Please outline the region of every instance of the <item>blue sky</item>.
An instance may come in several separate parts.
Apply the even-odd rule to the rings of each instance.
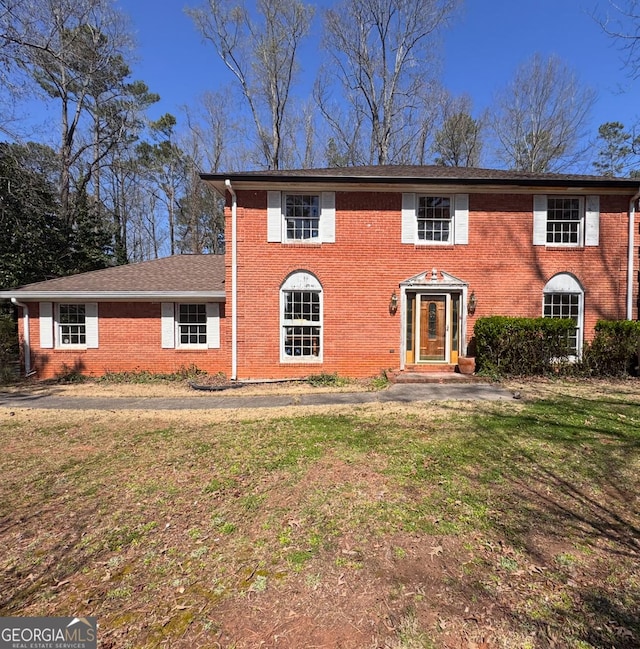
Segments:
[[[607,8],[608,0],[466,0],[462,13],[443,37],[442,62],[442,81],[453,94],[469,93],[477,113],[489,106],[495,93],[511,80],[517,67],[535,53],[559,56],[578,76],[580,81],[596,90],[598,99],[594,109],[591,129],[595,136],[598,125],[606,121],[622,121],[628,127],[638,120],[640,109],[637,104],[636,82],[631,79],[623,66],[621,53],[590,15],[599,7],[601,12]],[[232,77],[219,61],[212,45],[203,44],[191,20],[184,12],[185,0],[120,0],[121,6],[130,17],[138,43],[140,60],[134,67],[134,76],[144,81],[163,98],[156,113],[171,112],[179,116],[181,106],[191,103],[206,90],[214,90],[229,83]],[[318,58],[320,34],[319,20],[315,21],[308,44],[305,48],[304,73],[315,76],[313,61]],[[192,7],[201,3],[194,0]]]

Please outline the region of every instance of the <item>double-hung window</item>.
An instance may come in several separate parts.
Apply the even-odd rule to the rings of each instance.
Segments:
[[[59,346],[63,347],[68,346],[86,346],[86,309],[85,304],[60,304],[58,318],[58,338]]]
[[[281,361],[286,362],[315,362],[322,360],[322,290],[318,281],[313,275],[303,272],[298,272],[293,274],[286,280],[281,289]]]
[[[177,316],[178,342],[180,347],[200,346],[207,347],[207,316],[205,304],[179,304]]]
[[[594,195],[584,196],[536,195],[534,199],[534,226],[533,241],[534,245],[545,245],[551,247],[570,247],[597,246],[599,242],[599,196]]]
[[[318,241],[319,235],[320,209],[320,196],[316,194],[285,194],[285,236],[287,241]]]
[[[167,302],[161,304],[161,346],[165,349],[175,348],[187,350],[203,350],[220,347],[220,307],[218,303],[177,303]]]
[[[468,194],[460,194],[450,195],[402,193],[401,242],[406,244],[423,245],[468,245],[469,231],[469,201]]]
[[[433,243],[451,243],[452,235],[452,225],[451,198],[448,196],[419,196],[417,210],[417,230],[418,240]]]
[[[291,244],[318,244],[335,242],[335,193],[306,191],[292,192],[268,191],[267,196],[267,241]]]
[[[39,302],[39,322],[40,348],[72,349],[89,349],[98,347],[98,304],[89,302],[85,303],[65,303]]]

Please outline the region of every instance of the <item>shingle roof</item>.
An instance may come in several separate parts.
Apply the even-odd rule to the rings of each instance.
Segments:
[[[432,165],[381,165],[379,166],[341,167],[313,169],[271,170],[206,174],[201,174],[202,179],[210,182],[220,191],[224,191],[224,180],[228,178],[233,182],[257,182],[264,183],[280,181],[301,182],[322,182],[333,181],[337,183],[357,182],[386,183],[396,184],[405,183],[420,183],[431,181],[447,184],[544,186],[552,185],[618,187],[622,189],[637,189],[640,183],[637,179],[621,178],[613,178],[591,175],[545,173],[534,173],[494,169]]]
[[[30,297],[37,294],[80,293],[84,295],[93,294],[97,297],[117,296],[121,293],[123,298],[138,295],[145,297],[168,294],[190,294],[199,293],[205,295],[224,297],[225,260],[223,255],[178,255],[159,259],[103,269],[26,285],[10,291],[0,292],[0,297]]]

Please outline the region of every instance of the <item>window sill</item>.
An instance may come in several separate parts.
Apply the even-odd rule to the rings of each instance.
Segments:
[[[307,242],[301,241],[285,241],[281,243],[282,247],[305,247],[303,248],[315,247],[320,248],[324,243],[320,241],[311,241]]]
[[[446,249],[454,249],[456,246],[452,243],[425,242],[418,242],[413,244],[416,249],[433,248]],[[457,245],[462,245],[461,243]]]
[[[58,346],[60,347],[55,347],[53,351],[56,352],[86,352],[88,348],[87,346],[66,346],[62,347]]]
[[[309,357],[297,358],[290,358],[281,358],[279,362],[283,365],[318,365],[323,363],[323,358],[313,358]]]

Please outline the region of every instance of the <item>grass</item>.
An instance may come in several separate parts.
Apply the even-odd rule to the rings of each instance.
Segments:
[[[640,506],[640,386],[620,392],[587,389],[581,396],[558,396],[530,402],[425,405],[408,409],[355,408],[339,414],[315,414],[276,419],[209,421],[203,413],[198,424],[157,413],[151,417],[21,411],[0,416],[0,534],[0,615],[97,615],[108,646],[194,646],[251,647],[270,642],[292,647],[309,643],[347,647],[445,648],[453,637],[479,644],[484,638],[501,647],[566,647],[631,649],[640,643]]]

